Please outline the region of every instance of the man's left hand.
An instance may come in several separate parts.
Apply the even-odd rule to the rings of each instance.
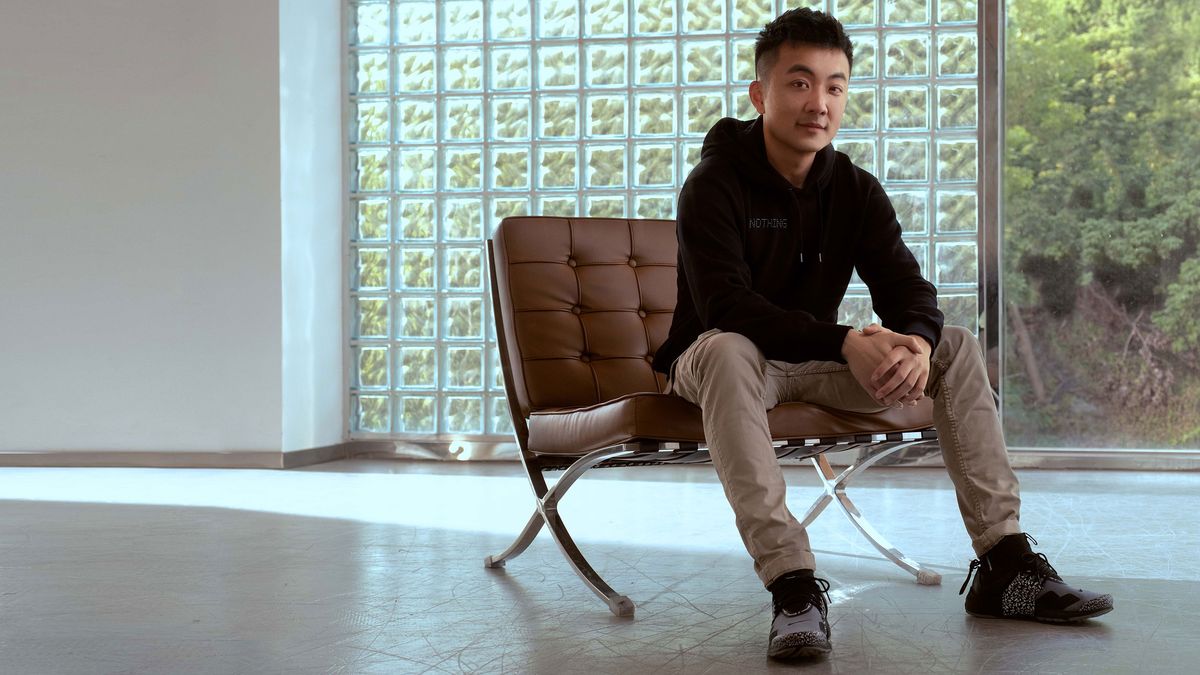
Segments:
[[[906,405],[916,405],[924,396],[924,390],[929,377],[931,349],[929,343],[919,336],[910,336],[897,334],[877,324],[872,324],[862,330],[865,335],[885,334],[889,333],[896,336],[896,344],[880,363],[871,376],[870,383],[877,388],[873,393],[875,398],[885,405],[899,407]]]

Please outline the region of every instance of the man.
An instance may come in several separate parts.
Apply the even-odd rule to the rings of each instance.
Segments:
[[[934,287],[922,278],[915,259],[904,244],[893,207],[877,180],[831,147],[845,108],[853,55],[851,44],[837,19],[805,8],[786,12],[765,27],[756,40],[756,77],[748,91],[760,117],[751,122],[723,118],[707,134],[699,163],[681,189],[678,212],[679,267],[677,305],[668,337],[655,356],[655,369],[669,374],[669,391],[701,406],[710,453],[755,569],[773,597],[774,618],[767,652],[774,658],[810,657],[831,651],[826,580],[814,577],[815,563],[805,531],[787,508],[785,484],[769,438],[766,411],[780,402],[799,400],[845,410],[878,411],[931,397],[943,455],[977,559],[971,563],[967,581],[978,570],[965,602],[967,612],[976,616],[1072,623],[1112,611],[1112,597],[1067,586],[1042,554],[1034,554],[1019,524],[1019,484],[1011,469],[978,343],[968,330],[944,326]],[[855,268],[870,290],[875,311],[884,324],[859,330],[836,324],[837,310]]]

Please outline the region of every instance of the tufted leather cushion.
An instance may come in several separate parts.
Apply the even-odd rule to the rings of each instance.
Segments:
[[[511,379],[511,390],[522,417],[528,419],[528,449],[534,453],[577,454],[609,445],[640,439],[704,442],[700,410],[680,397],[662,394],[666,379],[651,368],[652,357],[668,334],[675,303],[677,244],[674,221],[583,218],[512,217],[504,219],[492,238],[496,295]],[[785,403],[768,412],[773,436],[784,440],[874,432],[915,430],[932,426],[932,406],[927,400],[916,408],[869,415],[834,411],[802,403]]]

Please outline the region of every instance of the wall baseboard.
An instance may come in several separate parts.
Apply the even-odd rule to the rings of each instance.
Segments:
[[[375,452],[378,441],[349,441],[332,445],[288,452],[272,451],[73,451],[66,450],[12,451],[0,452],[0,467],[115,467],[138,468],[195,468],[292,469]],[[389,448],[394,444],[386,443]]]

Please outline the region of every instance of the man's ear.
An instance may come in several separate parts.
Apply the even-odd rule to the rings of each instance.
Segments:
[[[764,86],[759,80],[755,80],[750,83],[748,92],[753,105],[759,114],[764,114],[764,105],[763,96]]]

